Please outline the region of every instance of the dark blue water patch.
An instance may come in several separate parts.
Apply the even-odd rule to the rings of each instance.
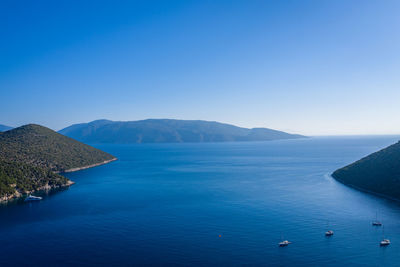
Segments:
[[[326,137],[283,141],[238,143],[114,145],[97,145],[97,147],[111,153],[120,159],[116,162],[66,175],[77,183],[69,189],[55,194],[45,195],[43,201],[32,203],[18,203],[0,207],[0,266],[26,265],[89,266],[95,265],[112,266],[118,265],[231,266],[245,265],[252,266],[396,266],[400,259],[400,207],[399,203],[363,193],[338,183],[328,175],[336,169],[397,141],[398,137]],[[392,243],[389,247],[381,248],[382,228],[370,226],[377,210],[385,226],[385,233]],[[282,248],[277,247],[282,236],[293,242],[290,246]],[[323,236],[328,226],[336,232],[330,239]]]

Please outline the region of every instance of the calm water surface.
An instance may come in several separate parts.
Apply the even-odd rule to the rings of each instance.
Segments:
[[[329,176],[335,169],[397,141],[400,137],[352,137],[326,138],[247,143],[109,145],[96,146],[115,155],[120,159],[110,164],[66,175],[77,183],[68,190],[45,196],[43,201],[36,203],[14,203],[0,207],[0,266],[98,265],[111,266],[115,265],[234,266],[240,265],[295,266],[400,266],[400,204],[356,191],[337,182]],[[389,247],[381,248],[378,243],[382,237],[382,228],[372,227],[371,222],[377,210],[385,226],[385,235],[393,242]],[[289,247],[279,248],[277,244],[282,236],[293,242]],[[328,221],[335,234],[330,239],[324,236]]]

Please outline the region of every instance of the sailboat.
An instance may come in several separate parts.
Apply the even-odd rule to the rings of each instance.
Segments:
[[[281,234],[281,240],[282,240],[284,241],[279,242],[279,246],[282,247],[288,246],[288,245],[292,243],[293,242],[287,241],[289,240],[283,240],[283,237]]]
[[[376,216],[375,221],[372,222],[372,225],[375,226],[382,226],[382,224],[379,220],[378,222],[378,214],[376,211]]]
[[[382,241],[380,241],[380,246],[386,246],[390,245],[390,241],[389,239],[385,239],[384,234],[384,226],[382,229]]]
[[[329,236],[327,237],[332,236],[333,236],[334,233],[333,230],[328,230],[325,232],[325,236]],[[327,228],[329,229],[329,221],[327,224]]]
[[[281,242],[280,241],[279,246],[284,247],[282,246],[287,246],[292,243],[287,240],[285,240]]]

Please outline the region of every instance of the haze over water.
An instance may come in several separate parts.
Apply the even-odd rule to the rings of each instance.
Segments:
[[[400,259],[400,204],[357,191],[333,180],[329,175],[336,169],[397,141],[399,136],[380,137],[332,137],[264,142],[229,143],[116,145],[96,145],[101,149],[117,156],[119,160],[110,164],[65,175],[77,183],[68,190],[49,195],[43,201],[35,203],[16,203],[0,207],[0,266],[23,265],[102,265],[106,266],[143,264],[188,266],[193,265],[216,265],[347,266],[396,266]],[[379,247],[383,229],[370,226],[377,210],[385,228],[385,234],[393,243],[387,248]],[[284,248],[277,247],[282,235],[294,243]],[[328,221],[335,234],[330,239],[324,236]]]

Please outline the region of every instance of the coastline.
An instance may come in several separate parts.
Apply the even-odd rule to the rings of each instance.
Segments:
[[[36,190],[28,191],[22,193],[15,190],[14,194],[7,195],[0,197],[0,203],[5,203],[11,200],[19,198],[27,194],[30,194],[39,191],[48,191],[60,188],[70,187],[72,185],[76,183],[74,181],[68,180],[66,184],[59,186],[51,186],[47,184],[47,185],[41,187]],[[89,165],[75,168],[68,169],[61,172],[54,172],[57,173],[65,173],[78,171],[103,165],[117,160],[117,158],[112,158],[114,159],[104,161],[99,163]]]
[[[392,197],[391,196],[376,192],[368,190],[352,184],[347,183],[337,178],[331,174],[330,176],[337,181],[342,184],[349,187],[357,190],[361,192],[367,193],[381,198],[393,201],[400,202],[400,199]]]
[[[17,199],[27,194],[30,194],[39,191],[48,191],[61,188],[69,187],[74,184],[76,183],[74,181],[68,180],[66,184],[59,186],[51,186],[47,184],[44,186],[40,187],[36,190],[27,191],[22,193],[16,190],[15,191],[14,193],[10,195],[6,195],[2,197],[0,197],[0,203],[4,203],[14,199]]]
[[[114,159],[104,161],[99,163],[89,165],[75,168],[68,169],[60,172],[55,172],[58,173],[65,173],[74,172],[82,170],[99,166],[104,165],[117,160],[117,158],[112,158]]]

